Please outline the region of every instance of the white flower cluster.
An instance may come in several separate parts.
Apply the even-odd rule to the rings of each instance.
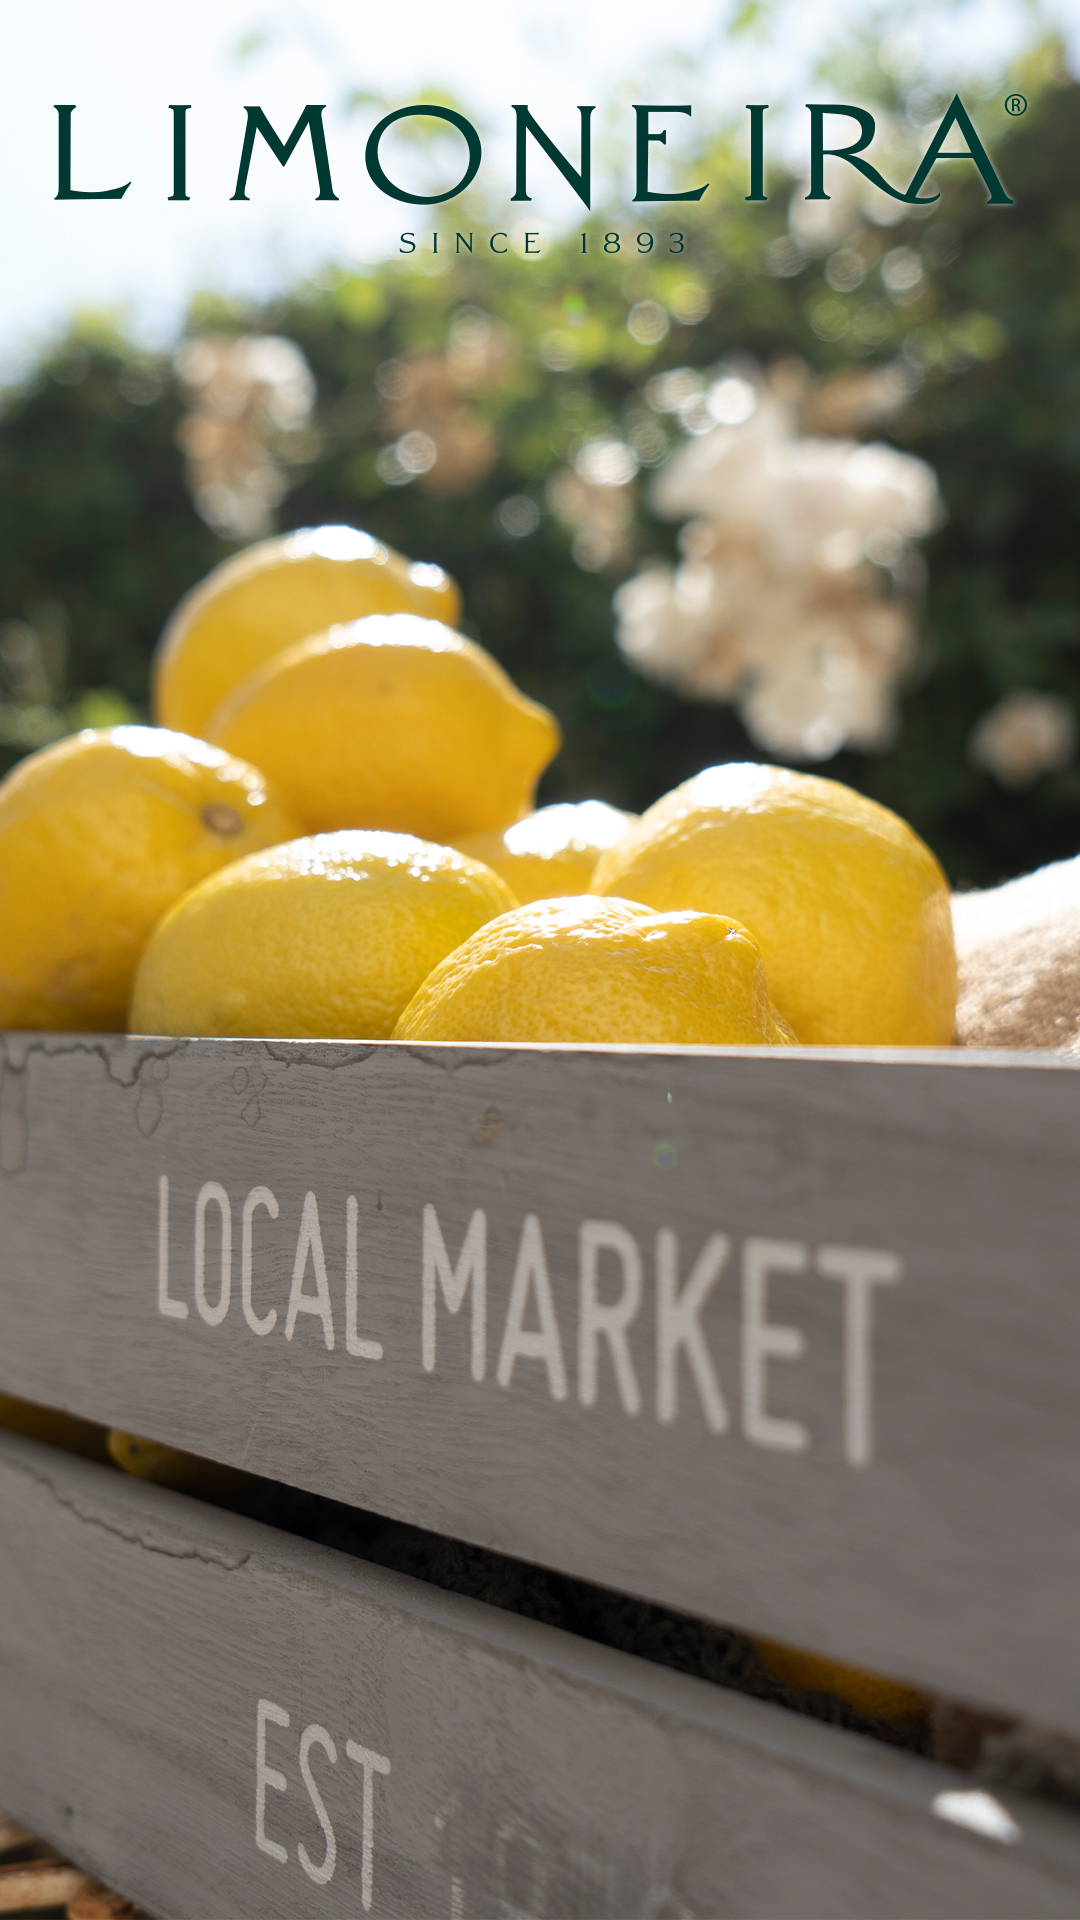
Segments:
[[[639,468],[639,457],[630,443],[605,435],[586,441],[570,466],[559,467],[546,484],[547,503],[558,519],[573,532],[571,551],[575,563],[585,571],[598,571],[631,555],[634,503],[631,484]]]
[[[1017,790],[1029,786],[1046,773],[1062,771],[1076,757],[1077,729],[1074,711],[1062,697],[1026,689],[1017,689],[1006,695],[978,721],[968,741],[969,760],[990,772],[1001,785]]]
[[[177,430],[177,441],[186,456],[188,484],[198,513],[210,527],[227,538],[252,538],[270,531],[274,511],[287,492],[288,480],[276,454],[291,440],[290,457],[298,453],[297,437],[309,419],[315,396],[315,382],[302,351],[291,341],[277,336],[205,334],[185,341],[175,354],[175,368],[190,405]]]
[[[646,568],[617,591],[618,645],[636,668],[697,698],[734,701],[755,741],[772,754],[823,761],[846,743],[868,750],[886,747],[895,729],[895,690],[913,646],[910,542],[931,530],[941,516],[935,474],[924,462],[884,445],[798,435],[794,404],[758,382],[727,373],[708,387],[674,373],[661,377],[672,388],[653,403],[680,414],[690,437],[652,481],[652,504],[665,517],[691,516],[680,535],[681,564]]]
[[[475,403],[477,394],[493,392],[513,370],[516,348],[509,328],[481,309],[464,305],[453,314],[444,351],[421,352],[383,362],[375,372],[375,385],[381,401],[382,426],[390,437],[375,459],[376,472],[385,485],[399,488],[418,481],[425,491],[449,497],[468,493],[482,481],[499,456],[499,441],[490,421]]]

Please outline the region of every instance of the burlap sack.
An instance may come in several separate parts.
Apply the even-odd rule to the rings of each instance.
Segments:
[[[1053,864],[991,890],[954,895],[952,904],[959,968],[956,1042],[961,1045],[1080,1053],[1080,856]]]

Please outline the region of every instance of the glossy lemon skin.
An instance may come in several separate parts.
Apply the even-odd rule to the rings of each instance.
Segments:
[[[548,711],[520,694],[498,664],[482,649],[439,622],[400,614],[367,618],[299,643],[249,677],[210,718],[208,737],[235,753],[258,749],[258,762],[286,795],[308,833],[349,827],[383,829],[450,843],[467,834],[504,826],[529,810],[539,774],[561,744],[557,723]]]
[[[154,660],[152,707],[159,724],[203,736],[211,713],[242,679],[285,648],[334,624],[370,614],[404,611],[452,623],[461,617],[461,597],[455,582],[437,566],[414,564],[365,533],[346,527],[321,527],[262,541],[220,564],[181,601],[164,629]]]
[[[0,1027],[101,1031],[123,1030],[137,960],[161,914],[193,885],[242,855],[296,835],[297,823],[257,770],[196,739],[159,729],[124,726],[73,736],[26,758],[0,784]]]
[[[732,916],[748,928],[761,948],[773,1001],[805,1045],[945,1046],[953,1039],[957,972],[946,878],[930,850],[897,815],[837,782],[773,767],[733,764],[708,769],[660,799],[598,864],[593,886],[598,894],[635,898],[661,911],[691,907]]]
[[[105,1464],[109,1458],[106,1444],[107,1430],[97,1424],[65,1412],[43,1407],[0,1391],[0,1428],[22,1434]]]
[[[436,967],[398,1021],[393,1038],[408,1041],[617,1044],[790,1044],[794,1038],[774,1017],[759,951],[748,933],[732,921],[701,912],[659,914],[632,902],[585,895],[533,903],[492,921]]]
[[[257,1491],[261,1482],[251,1474],[118,1429],[111,1429],[107,1435],[107,1458],[125,1472],[144,1480],[213,1501],[229,1502]]]
[[[427,975],[450,951],[513,902],[501,878],[449,848],[394,834],[347,832],[301,839],[249,858],[192,891],[163,918],[143,955],[132,1000],[131,1030],[148,1034],[382,1039],[389,1036],[400,1013]]]
[[[754,1644],[768,1673],[783,1685],[835,1694],[865,1716],[899,1725],[912,1726],[928,1719],[932,1702],[927,1694],[904,1683],[845,1663],[792,1648],[785,1644],[754,1636]]]
[[[540,809],[499,832],[495,831],[457,840],[458,847],[500,873],[522,905],[544,898],[563,897],[590,892],[594,872],[603,853],[619,841],[637,818],[598,800],[574,803],[556,803]]]

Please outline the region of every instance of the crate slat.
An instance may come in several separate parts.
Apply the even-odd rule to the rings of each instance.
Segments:
[[[778,1913],[883,1920],[1074,1916],[1080,1897],[1080,1829],[1071,1818],[1017,1798],[989,1803],[1009,1841],[978,1835],[933,1811],[972,1805],[970,1780],[909,1756],[297,1540],[9,1435],[0,1446],[0,1662],[0,1799],[31,1826],[165,1920],[277,1920],[375,1915],[578,1920],[775,1920]]]
[[[4,1043],[0,1104],[0,1387],[543,1565],[1080,1732],[1080,1674],[1074,1618],[1080,1579],[1080,1296],[1075,1227],[1080,1128],[1078,1063],[1007,1056],[451,1048],[11,1035]]]

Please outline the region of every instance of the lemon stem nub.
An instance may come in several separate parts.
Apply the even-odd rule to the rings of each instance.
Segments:
[[[232,807],[220,804],[210,804],[203,808],[200,817],[208,829],[223,836],[233,836],[242,832],[242,822],[240,817]]]

